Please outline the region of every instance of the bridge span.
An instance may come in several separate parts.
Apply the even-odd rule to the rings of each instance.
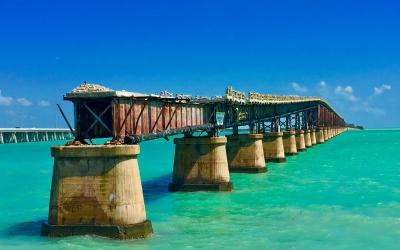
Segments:
[[[71,131],[67,129],[51,128],[0,128],[0,144],[10,143],[33,142],[45,141],[64,140],[69,140],[73,139]]]
[[[146,237],[153,232],[151,223],[146,217],[137,156],[140,152],[140,142],[159,138],[167,139],[173,135],[184,135],[174,138],[175,151],[172,181],[168,191],[233,191],[233,185],[230,180],[230,173],[267,173],[267,162],[285,162],[286,158],[325,142],[345,131],[345,121],[326,100],[318,97],[282,96],[251,92],[246,95],[242,92],[227,87],[225,95],[213,97],[196,97],[181,94],[173,95],[165,91],[158,95],[123,91],[115,91],[99,85],[84,83],[65,95],[64,99],[72,102],[74,106],[74,128],[69,125],[75,139],[64,146],[52,147],[51,154],[55,158],[51,191],[48,223],[42,225],[42,235],[57,236],[80,234],[96,234],[121,239]],[[103,145],[93,145],[92,140],[98,138],[111,138]],[[248,133],[239,133],[239,128],[246,128]],[[231,133],[220,133],[228,128],[233,129]]]

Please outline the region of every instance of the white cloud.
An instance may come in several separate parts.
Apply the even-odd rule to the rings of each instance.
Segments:
[[[291,86],[296,92],[303,93],[307,92],[307,88],[305,87],[303,87],[299,84],[295,82],[294,81],[291,85]]]
[[[368,113],[371,113],[377,115],[385,115],[385,111],[383,109],[367,106],[365,108],[364,106],[364,111]]]
[[[2,105],[6,106],[11,105],[11,104],[13,100],[13,98],[8,96],[3,96],[1,90],[0,91],[0,106],[4,106]]]
[[[320,81],[319,85],[322,87],[326,87],[326,85],[327,85],[325,81]]]
[[[353,88],[350,86],[341,87],[343,86],[337,86],[335,90],[335,93],[341,96],[350,101],[355,102],[359,100],[354,94],[353,92]]]
[[[364,112],[377,116],[382,116],[386,115],[386,114],[385,110],[382,109],[374,106],[370,103],[367,101],[363,102],[359,102],[358,104],[353,105],[350,109],[351,111],[356,112]]]
[[[41,107],[47,107],[51,104],[49,102],[45,100],[42,100],[38,102],[38,105]]]
[[[19,98],[18,97],[17,102],[23,106],[31,106],[32,104],[32,102],[25,98]]]
[[[380,87],[375,87],[374,90],[374,95],[380,95],[384,92],[390,90],[391,90],[391,85],[382,84]]]

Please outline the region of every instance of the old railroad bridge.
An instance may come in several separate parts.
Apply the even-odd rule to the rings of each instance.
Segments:
[[[246,97],[244,93],[228,88],[224,96],[211,98],[175,95],[163,91],[160,95],[144,94],[122,91],[114,91],[99,85],[84,83],[65,95],[64,99],[74,103],[74,129],[62,113],[75,139],[64,146],[52,147],[51,152],[55,159],[50,199],[48,223],[42,225],[42,235],[53,236],[62,236],[82,234],[94,234],[121,239],[139,238],[148,236],[153,232],[151,222],[147,220],[137,157],[140,151],[139,142],[181,134],[180,138],[173,138],[176,146],[172,182],[169,187],[169,191],[232,191],[233,186],[230,180],[230,173],[262,173],[267,171],[266,161],[284,162],[287,156],[293,155],[317,144],[322,143],[345,131],[345,122],[326,100],[316,97],[286,96],[267,95],[250,92]],[[92,140],[98,138],[112,138],[103,145],[94,145]],[[248,128],[248,133],[239,133],[239,128]]]

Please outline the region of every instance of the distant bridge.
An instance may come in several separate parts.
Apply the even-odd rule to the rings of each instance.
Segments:
[[[49,128],[0,128],[0,144],[10,143],[33,142],[45,141],[64,140],[69,140],[73,138],[71,131],[69,129]]]

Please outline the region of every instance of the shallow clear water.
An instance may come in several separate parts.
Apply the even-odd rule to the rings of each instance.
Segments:
[[[0,145],[0,249],[81,249],[90,248],[103,249],[111,247],[115,249],[180,249],[184,248],[223,249],[258,248],[287,249],[397,249],[400,235],[400,136],[400,130],[349,131],[321,145],[316,146],[297,156],[288,158],[288,163],[268,164],[268,174],[230,174],[235,190],[231,193],[167,193],[167,187],[171,178],[174,148],[173,143],[160,140],[142,143],[139,161],[148,218],[152,221],[155,234],[147,240],[118,241],[92,236],[82,236],[52,239],[39,236],[41,222],[47,219],[50,186],[52,171],[52,159],[49,152],[49,146],[64,142],[14,144]]]

